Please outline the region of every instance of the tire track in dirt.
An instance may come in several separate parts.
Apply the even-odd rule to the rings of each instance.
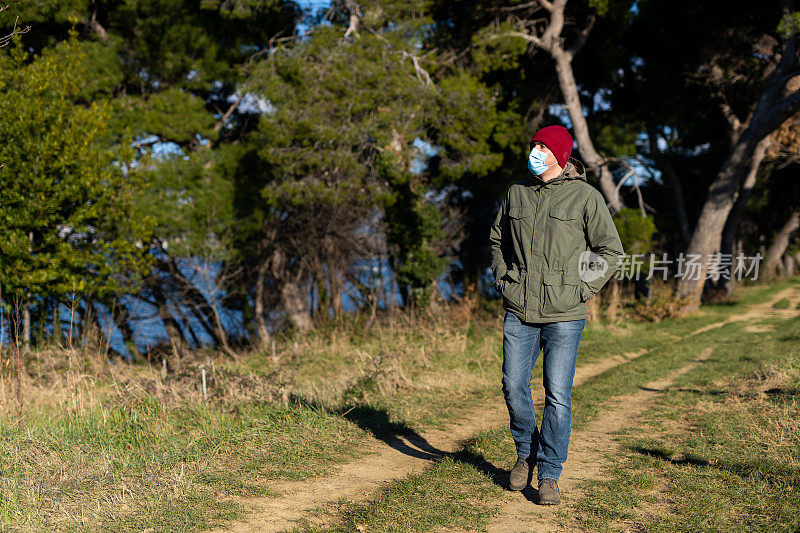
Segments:
[[[710,330],[718,328],[733,322],[756,322],[773,318],[778,318],[782,319],[791,318],[797,315],[798,311],[797,307],[800,302],[800,289],[793,287],[789,287],[772,296],[768,301],[749,306],[744,313],[735,314],[722,321],[707,325],[696,330],[683,338],[704,333]],[[776,302],[783,299],[788,300],[789,304],[787,307],[779,309],[772,307]],[[764,325],[756,326],[752,324],[748,324],[744,326],[746,330],[749,328],[755,332],[765,327],[770,328]]]
[[[392,481],[425,468],[434,460],[446,454],[460,450],[461,442],[479,432],[508,423],[508,414],[501,396],[495,405],[478,409],[469,414],[460,422],[444,430],[431,430],[420,435],[396,436],[383,440],[372,438],[366,445],[368,455],[344,465],[336,473],[303,481],[283,481],[268,484],[269,489],[281,495],[276,497],[254,498],[229,498],[245,506],[249,512],[245,521],[232,523],[215,531],[254,532],[281,531],[294,527],[309,511],[344,498],[351,502],[364,501]],[[653,349],[642,349],[637,351],[610,357],[580,366],[576,370],[573,386],[577,386],[610,369],[648,353]],[[786,295],[789,288],[765,303],[752,306],[758,308],[681,336],[678,341],[735,320],[762,319],[767,311],[779,311],[771,308],[771,304]],[[525,500],[529,512],[534,505]]]

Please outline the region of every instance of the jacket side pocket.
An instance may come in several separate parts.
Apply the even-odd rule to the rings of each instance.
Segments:
[[[543,274],[542,282],[544,287],[541,314],[545,315],[561,313],[577,306],[581,301],[580,289],[579,284],[580,280],[577,275],[574,276],[562,270],[551,270]]]

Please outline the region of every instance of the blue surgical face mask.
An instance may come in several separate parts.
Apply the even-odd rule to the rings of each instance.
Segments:
[[[530,171],[537,175],[541,175],[553,165],[546,165],[545,161],[548,155],[534,147],[529,154],[528,163],[528,167]]]

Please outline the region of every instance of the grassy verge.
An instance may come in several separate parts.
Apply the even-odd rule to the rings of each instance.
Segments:
[[[587,528],[605,530],[632,529],[654,531],[734,530],[739,531],[797,531],[800,527],[797,511],[800,506],[800,337],[800,318],[763,322],[774,329],[754,335],[732,326],[725,327],[726,338],[720,340],[710,360],[679,380],[656,407],[645,415],[639,429],[625,434],[622,440],[625,451],[610,464],[608,481],[593,483],[589,488],[589,496],[580,506],[580,519]]]
[[[0,425],[0,519],[1,523],[39,530],[141,530],[151,527],[157,530],[194,530],[214,522],[236,516],[236,506],[220,501],[219,493],[246,496],[267,494],[262,480],[279,477],[314,475],[330,464],[353,457],[352,441],[359,438],[360,429],[330,414],[300,406],[282,408],[266,405],[244,406],[231,413],[196,404],[169,408],[156,401],[141,399],[129,405],[95,409],[82,415],[41,412],[27,417],[25,430]]]

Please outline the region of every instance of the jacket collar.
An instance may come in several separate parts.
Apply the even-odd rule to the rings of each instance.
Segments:
[[[561,174],[545,182],[537,175],[530,173],[529,179],[533,185],[542,186],[565,182],[571,180],[580,180],[587,181],[585,165],[577,159],[570,157]]]

